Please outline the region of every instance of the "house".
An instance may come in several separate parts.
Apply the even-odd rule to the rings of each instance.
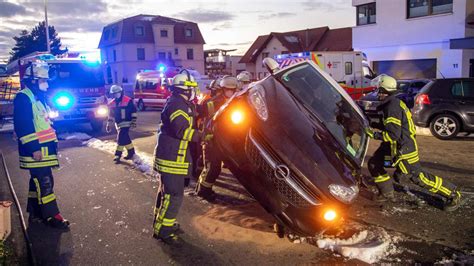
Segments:
[[[107,84],[117,83],[120,84],[134,82],[136,76],[140,71],[150,69],[156,69],[159,64],[188,68],[204,73],[204,57],[203,46],[205,42],[197,24],[193,22],[185,21],[167,17],[150,15],[137,15],[109,24],[103,28],[102,34],[99,45],[101,52],[101,59],[104,66],[106,81]]]
[[[273,57],[279,54],[296,53],[310,51],[352,51],[352,28],[329,29],[329,27],[321,27],[310,29],[279,33],[273,32],[267,35],[259,36],[254,42],[241,59],[240,63],[246,63],[246,70],[250,72],[254,79],[260,79],[269,74],[266,69],[262,64],[262,60],[267,57]]]
[[[204,50],[205,60],[205,74],[212,78],[213,78],[225,75],[230,75],[235,76],[240,72],[245,70],[245,64],[239,63],[241,56],[230,55],[227,53],[235,51],[235,49],[231,50],[216,49]]]
[[[474,1],[469,0],[353,0],[352,4],[356,9],[357,26],[353,27],[353,48],[365,52],[372,65],[373,69],[378,73],[386,73],[400,79],[464,77],[474,76]]]

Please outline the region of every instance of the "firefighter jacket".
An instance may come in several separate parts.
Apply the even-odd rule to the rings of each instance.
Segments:
[[[129,127],[136,124],[137,115],[137,111],[135,105],[130,97],[123,95],[119,100],[113,99],[108,105],[110,111],[109,116],[109,123],[114,118],[116,126],[117,129]]]
[[[60,165],[57,157],[57,136],[48,115],[49,108],[46,103],[39,100],[37,96],[29,88],[25,88],[16,95],[14,102],[14,127],[18,140],[20,168],[24,169],[28,169],[46,167],[56,167]],[[42,159],[38,161],[33,159],[33,153],[40,150],[42,154]]]
[[[158,145],[155,152],[155,170],[165,173],[180,175],[188,175],[188,171],[191,169],[190,165],[192,160],[189,150],[189,142],[199,142],[202,138],[202,134],[197,130],[195,121],[196,117],[195,107],[192,103],[186,100],[180,94],[173,94],[167,101],[161,114],[161,120],[160,131],[158,135]]]
[[[214,115],[227,100],[227,98],[222,94],[220,94],[208,99],[203,102],[199,111],[199,116],[205,118],[211,119]]]
[[[397,98],[395,95],[390,96],[383,102],[381,107],[383,112],[383,122],[384,128],[382,133],[383,141],[390,143],[392,157],[395,161],[394,165],[397,165],[400,160],[408,160],[409,163],[415,163],[419,161],[418,148],[415,137],[416,137],[416,129],[412,118],[412,114],[404,102]]]

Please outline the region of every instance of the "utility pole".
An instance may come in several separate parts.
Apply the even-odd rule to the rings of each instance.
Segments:
[[[49,53],[51,52],[50,45],[49,34],[49,30],[47,14],[47,0],[44,0],[44,4],[45,20],[46,36],[46,40],[47,52]]]

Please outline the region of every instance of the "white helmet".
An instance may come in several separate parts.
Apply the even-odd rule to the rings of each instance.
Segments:
[[[396,91],[397,89],[397,81],[392,77],[385,74],[382,74],[378,76],[371,81],[371,85],[377,88],[382,88],[385,92],[390,93],[392,93]]]
[[[251,78],[251,74],[247,71],[244,71],[240,72],[237,76],[237,80],[240,82],[250,82]]]
[[[229,89],[236,90],[238,87],[238,82],[237,78],[230,76],[227,76],[223,77],[219,84],[222,89]]]
[[[27,67],[25,71],[24,78],[35,79],[49,79],[49,66],[46,62],[40,61],[42,62],[33,62]]]
[[[179,73],[181,74],[177,74],[173,79],[172,85],[175,87],[185,90],[190,90],[194,88],[198,87],[198,85],[193,76],[188,73]]]
[[[109,93],[110,91],[110,94],[120,93],[123,92],[123,88],[121,86],[117,85],[112,85],[110,88]]]

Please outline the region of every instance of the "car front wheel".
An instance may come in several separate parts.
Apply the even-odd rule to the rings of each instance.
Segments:
[[[431,121],[430,126],[430,130],[433,135],[437,138],[442,140],[446,140],[454,138],[458,133],[460,129],[460,124],[457,118],[451,115],[447,114],[442,114],[437,116]]]
[[[137,108],[139,111],[145,111],[146,108],[142,99],[141,99],[138,101]]]

